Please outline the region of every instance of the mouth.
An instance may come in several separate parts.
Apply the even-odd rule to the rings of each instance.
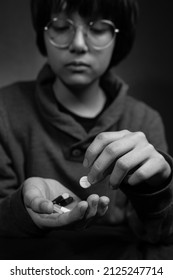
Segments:
[[[83,71],[91,67],[90,66],[90,65],[84,62],[78,61],[73,61],[71,62],[67,64],[66,63],[66,67],[72,70],[79,71]]]

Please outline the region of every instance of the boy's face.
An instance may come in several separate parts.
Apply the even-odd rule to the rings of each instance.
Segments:
[[[76,27],[76,31],[72,41],[67,47],[62,48],[58,48],[52,45],[49,40],[47,33],[45,31],[45,43],[47,51],[48,61],[57,78],[64,84],[70,88],[83,88],[91,84],[96,81],[98,81],[107,69],[109,65],[111,59],[115,43],[115,39],[107,48],[101,49],[94,49],[91,45],[86,42],[86,37],[85,30],[86,23],[79,15],[75,13],[69,18],[74,22]],[[63,15],[57,15],[60,16],[65,16]]]

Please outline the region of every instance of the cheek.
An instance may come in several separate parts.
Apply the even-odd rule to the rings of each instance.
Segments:
[[[98,57],[98,62],[99,62],[97,67],[100,69],[100,72],[104,73],[107,69],[110,64],[112,57],[113,52],[113,48],[109,49],[111,48],[104,50],[102,54]]]
[[[61,50],[58,49],[51,45],[50,44],[47,40],[45,40],[45,44],[47,52],[47,60],[50,65],[54,71],[56,74],[56,72],[61,70],[62,64],[63,64],[64,56]]]
[[[55,48],[54,50],[49,52],[49,49],[47,52],[47,60],[52,69],[55,74],[60,74],[63,69],[63,63],[64,59],[62,54],[58,51]]]

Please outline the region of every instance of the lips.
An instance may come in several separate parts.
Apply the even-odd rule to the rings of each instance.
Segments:
[[[66,63],[66,67],[72,70],[79,71],[85,70],[90,67],[90,65],[84,62],[80,61],[73,61],[71,62],[67,64]]]
[[[89,67],[89,64],[86,63],[81,61],[73,61],[65,65],[70,66],[78,66],[76,67],[81,66]]]

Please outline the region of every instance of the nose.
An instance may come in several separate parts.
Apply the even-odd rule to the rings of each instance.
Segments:
[[[71,52],[84,53],[88,51],[88,45],[87,47],[84,31],[82,30],[83,29],[79,27],[77,28],[76,29],[75,34],[69,48]]]

